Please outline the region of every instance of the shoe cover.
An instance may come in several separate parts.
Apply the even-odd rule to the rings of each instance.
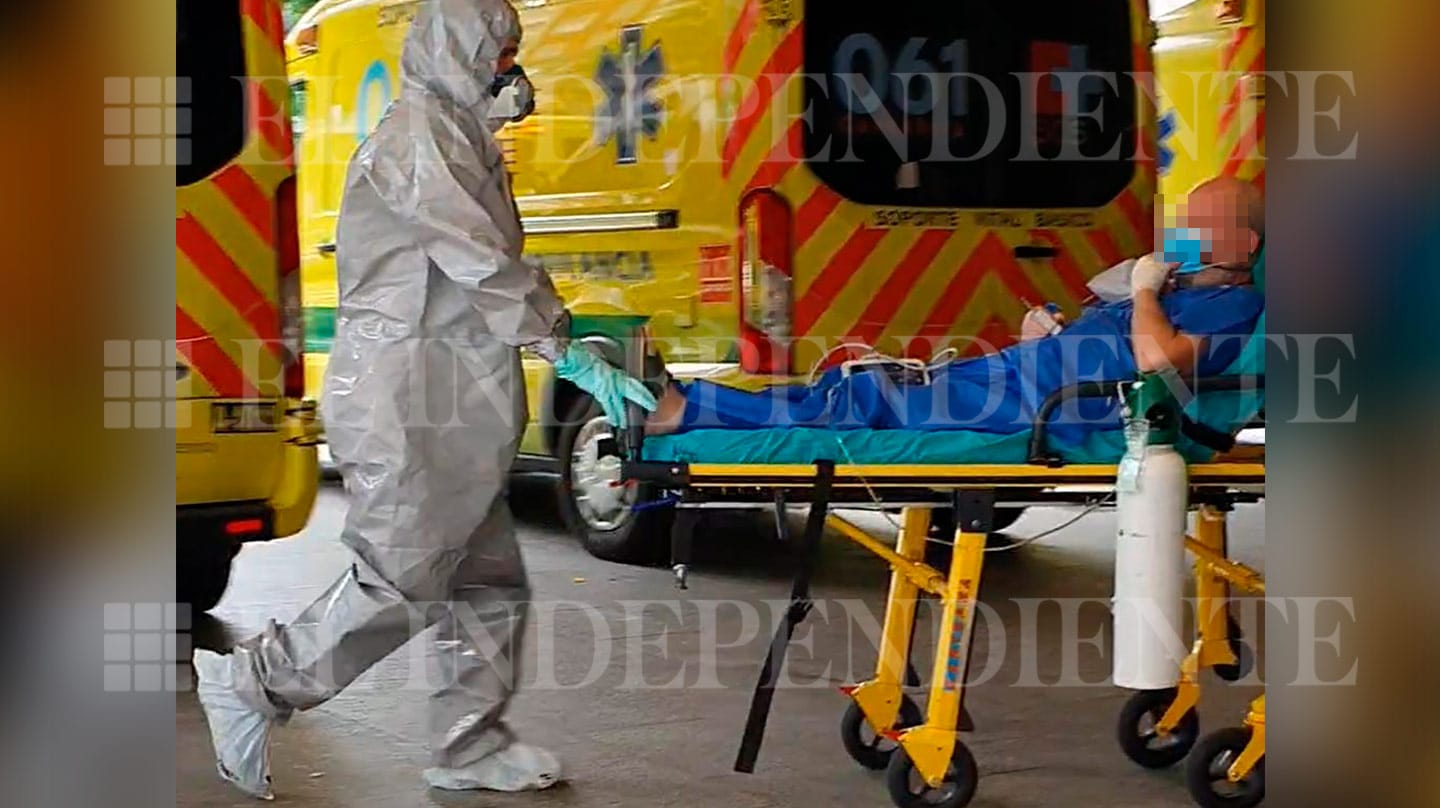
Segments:
[[[266,800],[275,799],[270,787],[268,748],[272,717],[248,704],[234,689],[234,678],[230,657],[203,650],[196,650],[193,660],[198,680],[197,693],[207,718],[220,775],[249,796]]]
[[[561,781],[559,760],[544,749],[516,742],[461,769],[431,768],[424,770],[423,777],[431,787],[448,790],[486,790],[512,792],[547,789]]]

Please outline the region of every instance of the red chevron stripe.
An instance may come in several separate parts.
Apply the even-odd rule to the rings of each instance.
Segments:
[[[1105,267],[1110,267],[1122,260],[1122,254],[1108,230],[1100,229],[1093,229],[1086,232],[1086,236],[1097,253]]]
[[[798,162],[803,146],[803,121],[797,119],[787,132],[786,136],[779,141],[757,168],[754,175],[747,185],[746,189],[773,187],[778,184],[787,172]]]
[[[798,209],[796,215],[797,249],[806,243],[838,206],[843,199],[826,185],[819,185]]]
[[[749,88],[740,106],[740,115],[728,131],[722,147],[722,176],[728,177],[740,152],[753,133],[772,102],[775,94],[800,67],[803,57],[803,25],[797,25],[792,28],[761,69],[754,85]]]
[[[274,247],[274,209],[272,200],[249,173],[237,164],[232,164],[211,178],[214,184],[234,207],[238,210],[267,247]]]
[[[279,356],[282,352],[279,337],[278,315],[274,305],[194,217],[188,213],[176,222],[176,238],[177,246],[250,327],[256,337],[264,341],[269,350]]]
[[[948,229],[927,229],[910,248],[861,315],[852,334],[860,341],[873,345],[881,335],[914,287],[954,233]]]
[[[239,368],[208,333],[177,304],[176,309],[176,349],[187,365],[201,375],[220,397],[253,398],[259,395],[259,390],[249,382]]]
[[[1236,176],[1241,165],[1246,161],[1252,158],[1252,153],[1256,152],[1265,132],[1265,119],[1263,115],[1256,118],[1237,143],[1228,158],[1222,172],[1225,176]],[[1257,155],[1253,155],[1253,159],[1259,159]]]
[[[1148,213],[1134,192],[1128,189],[1118,198],[1118,205],[1125,219],[1133,229],[1135,234],[1142,243],[1149,243],[1153,238],[1154,227],[1153,216],[1153,206]]]
[[[1226,130],[1242,106],[1242,82],[1237,78],[1229,98],[1219,117],[1218,129],[1222,132]],[[1252,61],[1247,69],[1247,73],[1259,74],[1264,72],[1265,55],[1262,49]]]
[[[283,43],[283,20],[279,7],[279,3],[274,0],[242,0],[241,7],[243,15],[251,20],[260,30],[266,41],[278,46]]]
[[[1241,50],[1252,34],[1253,29],[1249,27],[1244,27],[1236,30],[1235,34],[1222,51],[1222,70],[1230,70],[1237,53]]]
[[[1073,302],[1083,301],[1090,295],[1085,276],[1079,267],[1074,256],[1065,246],[1063,240],[1057,231],[1046,229],[1030,230],[1030,237],[1036,241],[1045,243],[1056,248],[1057,252],[1051,262],[1052,267]],[[1034,303],[1038,304],[1042,302],[1035,299]]]
[[[888,231],[861,224],[852,234],[821,271],[816,279],[806,291],[796,308],[796,334],[807,334],[877,246]]]
[[[759,0],[747,0],[741,11],[736,24],[732,29],[727,39],[723,53],[723,65],[722,72],[727,75],[732,73],[746,44],[754,32],[760,16],[760,7]]]
[[[293,137],[289,118],[275,103],[265,90],[263,81],[253,78],[248,84],[248,91],[252,113],[251,131],[256,134],[275,152],[280,155],[287,167],[293,166]]]

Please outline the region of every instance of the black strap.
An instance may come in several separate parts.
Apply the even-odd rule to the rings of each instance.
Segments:
[[[1182,414],[1180,422],[1180,429],[1183,435],[1196,443],[1219,453],[1231,452],[1235,445],[1235,437],[1225,432],[1216,430],[1202,423],[1193,420]]]
[[[772,641],[755,690],[734,770],[743,773],[752,773],[761,746],[779,672],[795,628],[809,613],[813,605],[809,595],[810,582],[815,566],[829,504],[828,499],[834,474],[834,463],[830,461],[816,461],[817,471],[814,483],[811,506],[803,538],[802,553],[792,588],[790,606]],[[783,507],[783,501],[777,501],[777,507]]]

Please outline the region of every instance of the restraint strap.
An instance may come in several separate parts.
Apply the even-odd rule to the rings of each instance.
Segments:
[[[790,606],[771,644],[755,690],[740,747],[734,767],[737,772],[752,773],[761,746],[779,672],[795,628],[809,613],[813,605],[808,593],[827,514],[835,463],[831,461],[817,461],[811,506],[802,540],[801,556],[792,587]],[[783,507],[782,502],[777,502],[777,507]]]

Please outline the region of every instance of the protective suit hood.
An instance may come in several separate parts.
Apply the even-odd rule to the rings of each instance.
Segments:
[[[400,60],[402,94],[436,96],[473,113],[477,120],[484,121],[492,98],[488,90],[495,76],[497,62],[506,39],[520,40],[522,31],[518,16],[507,0],[425,0],[414,20],[404,43]]]

